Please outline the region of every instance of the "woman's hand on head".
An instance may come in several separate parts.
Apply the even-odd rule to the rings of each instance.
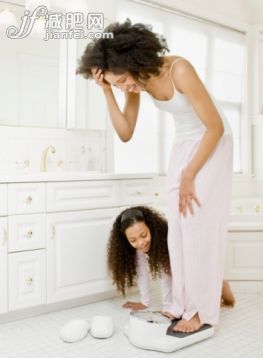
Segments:
[[[129,308],[133,310],[142,310],[147,308],[148,307],[140,302],[132,302],[128,301],[121,307],[125,308]]]
[[[92,74],[94,79],[96,83],[97,84],[102,87],[103,90],[111,89],[111,85],[107,82],[104,80],[104,76],[103,75],[102,70],[96,67],[95,67],[91,69]]]
[[[191,213],[193,216],[194,212],[193,203],[195,202],[198,207],[202,206],[201,205],[196,195],[195,190],[194,179],[183,172],[182,177],[179,193],[179,210],[181,214],[185,217],[187,216],[187,213]]]

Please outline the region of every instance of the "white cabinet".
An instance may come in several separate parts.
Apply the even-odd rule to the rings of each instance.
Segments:
[[[46,303],[46,269],[45,250],[35,250],[33,251],[14,253],[8,255],[9,285],[9,309],[10,311],[43,304]]]
[[[225,278],[231,280],[263,280],[263,231],[241,231],[230,231],[228,234],[227,259],[226,265]]]
[[[47,297],[48,303],[95,294],[107,291],[113,288],[107,272],[107,262],[106,257],[107,243],[111,226],[118,213],[118,209],[108,209],[61,213],[47,215],[47,280],[48,286]]]
[[[0,313],[3,313],[7,312],[7,231],[6,218],[0,218]]]
[[[113,222],[120,211],[120,207],[155,203],[160,205],[162,196],[160,187],[152,187],[152,177],[133,179],[111,179],[85,180],[58,182],[37,182],[0,184],[0,316],[9,312],[37,306],[34,310],[40,309],[43,305],[81,299],[85,297],[94,298],[100,297],[104,298],[115,293],[107,268],[107,244]]]

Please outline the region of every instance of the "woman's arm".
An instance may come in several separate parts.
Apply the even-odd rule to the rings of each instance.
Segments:
[[[193,67],[188,61],[184,60],[185,61],[178,61],[173,67],[172,75],[176,88],[184,94],[188,98],[197,114],[207,129],[201,141],[195,154],[189,164],[184,168],[180,193],[180,210],[185,216],[187,207],[192,214],[194,212],[191,204],[188,199],[190,197],[195,200],[198,205],[200,204],[194,193],[193,181],[196,175],[206,162],[210,155],[213,151],[224,132],[224,128],[222,120],[209,94]]]
[[[120,109],[113,92],[110,84],[104,80],[101,70],[92,69],[93,76],[97,84],[101,86],[104,92],[109,113],[112,124],[120,139],[124,142],[129,141],[132,137],[135,127],[137,120],[139,108],[140,101],[140,97],[139,93],[125,92],[125,103],[123,113]]]

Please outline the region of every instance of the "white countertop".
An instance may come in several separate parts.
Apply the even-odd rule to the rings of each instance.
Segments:
[[[79,172],[49,172],[27,173],[23,174],[17,173],[12,173],[0,174],[0,183],[12,183],[35,182],[65,181],[103,180],[126,179],[143,179],[156,177],[159,175],[153,173],[139,174],[141,173],[136,174],[130,173],[131,174],[111,173],[89,172]]]

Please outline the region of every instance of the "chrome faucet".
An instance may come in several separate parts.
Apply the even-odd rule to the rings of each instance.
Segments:
[[[50,153],[55,154],[56,152],[56,150],[54,146],[50,145],[42,152],[40,168],[41,173],[42,172],[46,172],[47,170],[47,161],[49,152],[52,152]]]

